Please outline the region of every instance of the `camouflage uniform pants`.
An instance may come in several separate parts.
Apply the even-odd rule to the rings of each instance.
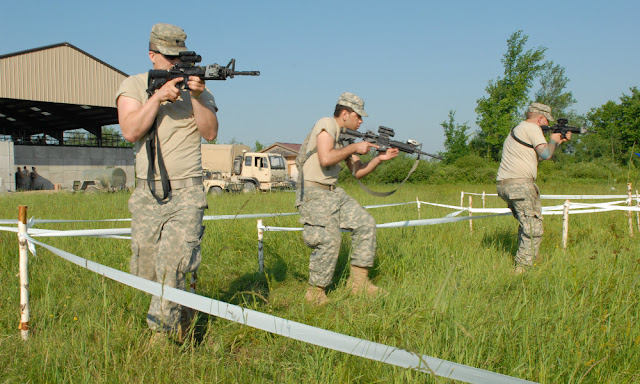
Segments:
[[[193,186],[171,191],[168,199],[158,202],[146,188],[136,188],[129,201],[129,209],[132,214],[132,227],[131,240],[132,256],[130,262],[130,269],[132,274],[172,287],[184,289],[186,274],[197,271],[201,261],[200,245],[204,230],[202,221],[207,202],[202,186]],[[161,331],[176,331],[182,308],[177,304],[153,295],[147,317],[147,323],[151,329]]]
[[[313,249],[310,258],[309,268],[310,272],[309,283],[314,286],[326,287],[330,284],[334,273],[338,258],[341,244],[341,234],[340,229],[347,229],[351,231],[352,247],[351,264],[361,267],[373,267],[376,248],[376,224],[373,218],[363,207],[340,188],[331,191],[315,188],[305,188],[304,199],[299,207],[301,217],[300,222],[304,224],[303,239],[306,245]]]
[[[543,233],[541,201],[538,187],[533,183],[513,183],[515,184],[502,185],[498,184],[497,189],[498,194],[508,205],[513,215],[519,221],[519,229],[518,250],[514,260],[516,266],[521,266],[528,267],[532,266],[538,254]]]

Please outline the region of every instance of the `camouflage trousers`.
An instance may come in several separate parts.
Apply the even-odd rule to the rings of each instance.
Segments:
[[[171,191],[168,198],[159,203],[146,188],[136,188],[128,203],[132,218],[131,246],[132,252],[130,263],[131,274],[175,288],[185,289],[186,274],[197,271],[201,261],[200,245],[204,231],[202,221],[207,202],[202,186],[192,186]],[[179,322],[182,309],[179,305],[153,295],[147,316],[147,323],[151,329],[159,331],[176,331]]]
[[[331,283],[337,262],[341,245],[341,229],[351,230],[352,246],[351,264],[361,267],[373,267],[376,248],[376,224],[374,219],[361,205],[339,188],[332,191],[316,188],[306,188],[304,192],[304,198],[298,209],[301,217],[300,222],[304,224],[303,239],[306,245],[313,249],[310,257],[309,270],[309,283],[314,286],[326,287]]]
[[[542,213],[540,196],[538,187],[533,183],[515,183],[504,185],[497,184],[497,190],[498,194],[508,205],[513,215],[519,221],[518,242],[518,250],[514,260],[516,266],[529,267],[533,265],[538,253],[543,233]]]

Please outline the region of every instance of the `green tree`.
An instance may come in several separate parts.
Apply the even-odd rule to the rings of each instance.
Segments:
[[[256,140],[253,151],[256,152],[260,152],[263,148],[264,150],[264,145],[262,144],[257,140]]]
[[[486,153],[486,156],[494,160],[498,160],[504,139],[508,133],[522,118],[522,113],[529,102],[529,93],[534,81],[544,68],[544,54],[547,48],[541,47],[524,51],[529,36],[523,34],[521,30],[511,35],[507,41],[507,51],[501,60],[504,67],[504,75],[496,80],[490,80],[486,90],[488,96],[479,99],[476,110],[478,114],[477,123],[481,129],[473,143],[473,147]]]
[[[619,104],[609,101],[597,109],[592,109],[587,115],[588,122],[590,127],[596,130],[596,134],[591,136],[599,136],[596,138],[584,138],[593,142],[592,147],[586,149],[595,152],[594,156],[607,154],[611,156],[614,161],[619,164],[626,164],[630,158],[632,149],[636,152],[640,152],[640,91],[636,86],[630,89],[631,94],[621,96]],[[604,144],[608,147],[605,151]]]
[[[103,145],[109,146],[124,147],[128,147],[132,148],[136,145],[133,143],[131,143],[125,140],[121,133],[115,128],[108,126],[104,126],[101,130]]]
[[[467,123],[461,124],[455,124],[455,111],[451,110],[449,112],[448,121],[443,121],[441,124],[444,130],[445,140],[444,145],[446,152],[442,154],[446,164],[450,164],[462,157],[469,155],[471,151],[467,143],[470,136],[467,132],[470,128]]]
[[[569,80],[565,75],[565,69],[559,65],[554,65],[553,60],[544,64],[544,68],[540,77],[540,89],[535,93],[534,100],[537,102],[548,105],[552,108],[552,113],[555,118],[562,117],[566,117],[569,112],[568,108],[577,102],[573,97],[572,92],[565,91]]]

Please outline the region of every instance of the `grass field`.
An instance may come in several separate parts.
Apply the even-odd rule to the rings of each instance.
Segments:
[[[431,226],[378,230],[378,258],[372,274],[374,281],[390,293],[372,300],[350,296],[344,288],[351,242],[345,233],[336,276],[329,290],[330,305],[315,309],[302,298],[307,286],[309,250],[303,244],[300,232],[266,232],[264,240],[265,274],[258,274],[256,220],[250,219],[207,221],[198,286],[199,294],[291,320],[466,365],[542,383],[640,383],[640,276],[639,235],[629,237],[625,212],[571,215],[568,250],[561,250],[562,216],[546,216],[540,263],[523,276],[511,276],[512,258],[517,246],[517,222],[509,216],[474,221],[473,234],[467,222]],[[30,258],[31,339],[23,342],[18,331],[19,315],[18,250],[16,234],[0,231],[0,383],[72,382],[77,383],[201,382],[208,383],[443,383],[451,381],[420,372],[395,367],[296,341],[217,318],[201,315],[191,344],[151,349],[145,319],[150,296],[85,270],[39,247],[38,258]],[[131,217],[127,209],[128,193],[84,194],[26,192],[0,195],[0,219],[17,219],[17,205],[28,205],[28,214],[39,219],[102,219]],[[363,205],[421,200],[458,206],[461,191],[496,193],[493,185],[407,185],[391,197],[379,198],[365,194],[356,185],[344,188]],[[127,271],[130,251],[128,240],[77,237],[73,238],[39,238],[45,243],[111,267]],[[211,196],[206,215],[293,212],[294,193]],[[542,194],[611,194],[611,185],[542,185]],[[415,205],[369,210],[379,223],[419,218]],[[128,227],[130,223],[66,223],[41,225],[37,228],[72,229]],[[263,219],[266,226],[299,227],[297,216]],[[421,218],[444,217],[451,210],[422,206]],[[487,207],[505,207],[500,199],[488,196]],[[543,206],[562,203],[543,200]]]

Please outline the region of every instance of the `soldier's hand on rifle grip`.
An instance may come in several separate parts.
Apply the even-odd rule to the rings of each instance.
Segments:
[[[558,132],[559,133],[551,133],[550,136],[550,140],[552,140],[556,143],[559,144],[567,141],[571,139],[571,132],[567,132],[565,137],[564,135],[563,137],[562,133]]]
[[[365,154],[369,152],[370,148],[379,148],[379,146],[365,141],[361,141],[353,144],[351,144],[355,146],[356,152],[356,153],[361,154]]]
[[[180,95],[180,89],[176,85],[184,80],[181,78],[176,78],[167,81],[163,86],[154,93],[153,97],[158,97],[161,102],[167,101],[172,102],[176,101]]]
[[[205,81],[199,77],[197,76],[190,76],[188,82],[187,81],[188,88],[190,91],[191,97],[196,100],[205,89]]]

